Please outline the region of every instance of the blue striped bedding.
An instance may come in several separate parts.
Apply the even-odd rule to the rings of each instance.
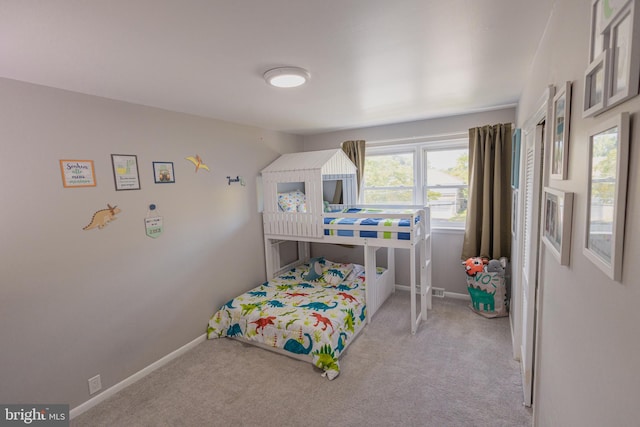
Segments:
[[[347,208],[340,212],[336,212],[336,217],[324,217],[324,224],[329,225],[333,224],[355,226],[371,227],[371,229],[362,230],[336,229],[324,228],[324,234],[328,236],[336,236],[370,238],[392,239],[403,240],[410,240],[412,235],[408,232],[397,232],[385,230],[385,227],[410,227],[410,220],[401,218],[384,218],[385,213],[412,213],[415,211],[407,210],[391,210],[356,208]],[[339,217],[339,213],[351,213],[374,214],[377,216],[364,218],[354,217]],[[419,222],[420,218],[416,215],[415,223]]]

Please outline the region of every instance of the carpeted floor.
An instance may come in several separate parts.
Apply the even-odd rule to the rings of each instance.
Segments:
[[[415,336],[410,335],[409,316],[409,293],[397,291],[385,304],[341,358],[341,374],[333,381],[326,380],[312,365],[229,339],[218,339],[205,342],[73,420],[71,426],[389,426],[531,426],[531,413],[522,404],[522,391],[518,364],[512,357],[508,318],[486,319],[472,312],[464,300],[434,298],[428,321],[422,324]]]

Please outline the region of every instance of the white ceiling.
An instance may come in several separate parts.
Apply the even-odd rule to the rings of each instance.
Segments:
[[[447,116],[516,104],[555,0],[117,0],[0,0],[0,76],[13,79],[275,130],[303,134]],[[284,65],[306,67],[312,78],[303,88],[279,89],[268,86],[261,77],[265,70]]]

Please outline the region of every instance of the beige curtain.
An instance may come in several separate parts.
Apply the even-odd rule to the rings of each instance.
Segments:
[[[343,150],[355,165],[357,168],[357,182],[358,196],[360,193],[360,189],[362,178],[364,173],[365,159],[365,146],[366,144],[364,140],[355,140],[351,141],[344,141],[341,146]]]
[[[491,126],[487,126],[469,129],[469,197],[463,248],[461,258],[464,260],[470,257],[479,256],[497,259],[504,256],[510,258],[511,242],[511,190],[510,186],[511,164],[511,124],[499,124]]]

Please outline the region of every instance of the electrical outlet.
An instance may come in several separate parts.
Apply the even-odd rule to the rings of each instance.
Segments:
[[[89,394],[91,395],[97,392],[101,389],[101,379],[100,375],[96,375],[88,380],[89,390]]]

